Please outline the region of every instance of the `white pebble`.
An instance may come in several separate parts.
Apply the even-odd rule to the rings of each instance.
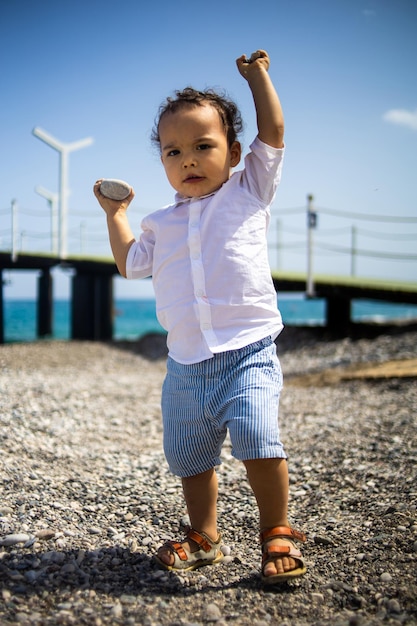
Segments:
[[[217,622],[221,617],[221,612],[219,608],[216,604],[212,603],[208,603],[204,608],[203,613],[203,619],[206,621],[213,622]]]
[[[324,602],[324,596],[322,593],[316,592],[312,592],[311,594],[311,598],[313,602],[321,603]]]
[[[226,565],[233,562],[234,558],[233,556],[229,555],[230,556],[225,556],[223,560],[222,559],[222,563]]]
[[[22,533],[20,534],[16,533],[18,534],[11,534],[7,535],[0,540],[0,545],[5,546],[10,546],[15,545],[19,543],[25,543],[30,540],[30,536]]]
[[[117,619],[122,617],[123,613],[123,608],[121,604],[119,603],[115,604],[114,604],[111,609],[111,616]]]

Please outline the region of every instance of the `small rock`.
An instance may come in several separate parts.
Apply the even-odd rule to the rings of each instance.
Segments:
[[[311,598],[313,602],[322,603],[324,600],[324,596],[322,593],[316,592],[312,592],[311,594]]]
[[[143,546],[147,546],[151,544],[152,544],[153,541],[151,537],[147,536],[142,539],[141,543]]]
[[[388,600],[387,605],[386,605],[389,612],[398,614],[401,613],[401,607],[399,603],[395,598],[392,598]]]
[[[203,619],[206,621],[213,622],[217,622],[221,617],[221,613],[220,609],[217,605],[213,603],[209,603],[204,607],[203,614]]]
[[[385,572],[381,574],[380,577],[381,582],[390,582],[392,581],[392,577],[390,573],[386,572]]]
[[[222,545],[221,548],[221,550],[224,556],[230,556],[231,554],[231,550],[230,546],[226,545]]]
[[[130,604],[134,604],[137,602],[137,598],[134,596],[126,594],[122,594],[120,598],[120,600],[121,604],[125,604],[126,605]]]
[[[122,617],[123,613],[123,608],[121,604],[119,603],[113,605],[110,612],[112,616],[113,617],[117,619]]]
[[[6,516],[11,514],[13,513],[13,509],[10,507],[3,505],[4,506],[0,506],[0,517]]]
[[[80,549],[78,552],[76,560],[77,565],[80,566],[84,559],[86,554],[84,549]]]
[[[333,543],[331,539],[327,537],[318,535],[316,535],[315,534],[314,541],[316,544],[332,546],[334,544]]]
[[[122,180],[114,179],[104,179],[100,186],[100,190],[103,195],[109,198],[120,201],[125,199],[130,194],[131,190],[130,185],[126,182]]]
[[[19,543],[25,543],[30,540],[30,536],[26,534],[20,533],[21,534],[16,533],[18,534],[11,534],[7,535],[0,540],[0,545],[3,546],[11,546],[15,545]]]
[[[55,535],[55,531],[51,529],[43,529],[34,533],[36,538],[43,540],[47,540],[53,538]]]
[[[24,575],[27,582],[31,583],[31,584],[35,583],[36,580],[40,573],[33,570],[27,570]]]
[[[10,591],[6,589],[2,589],[2,597],[4,602],[6,603],[10,601],[12,595]]]
[[[234,557],[230,555],[229,556],[225,556],[222,561],[222,564],[226,565],[233,562],[234,561]]]

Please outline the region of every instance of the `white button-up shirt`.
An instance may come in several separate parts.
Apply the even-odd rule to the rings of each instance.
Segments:
[[[160,323],[168,332],[167,341],[170,357],[183,364],[195,363],[210,358],[216,353],[240,348],[270,335],[275,338],[283,327],[269,265],[266,233],[270,217],[270,207],[280,180],[284,151],[267,145],[256,138],[252,144],[250,153],[246,156],[244,169],[233,173],[229,180],[217,191],[205,197],[187,198],[177,195],[175,203],[151,214],[143,219],[141,237],[130,247],[127,258],[127,279],[152,277],[155,292],[157,316]]]

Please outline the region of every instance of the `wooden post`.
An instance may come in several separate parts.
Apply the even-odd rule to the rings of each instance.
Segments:
[[[347,334],[351,325],[351,299],[339,294],[335,294],[327,297],[327,306],[326,325],[329,330],[338,334],[344,335]]]
[[[105,340],[111,340],[113,335],[113,289],[112,276],[107,274],[98,274],[84,273],[77,271],[72,280],[72,303],[71,339],[96,341]]]
[[[1,268],[0,269],[0,344],[3,344],[5,340],[4,317],[4,309],[3,286],[3,272]]]
[[[53,280],[49,268],[43,268],[38,279],[37,312],[37,336],[40,337],[51,336],[53,333],[53,288],[52,290]]]

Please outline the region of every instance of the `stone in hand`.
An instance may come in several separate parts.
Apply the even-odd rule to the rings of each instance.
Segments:
[[[128,197],[131,192],[131,186],[126,182],[121,180],[115,179],[103,179],[100,186],[100,192],[108,198],[115,200],[123,200]]]

